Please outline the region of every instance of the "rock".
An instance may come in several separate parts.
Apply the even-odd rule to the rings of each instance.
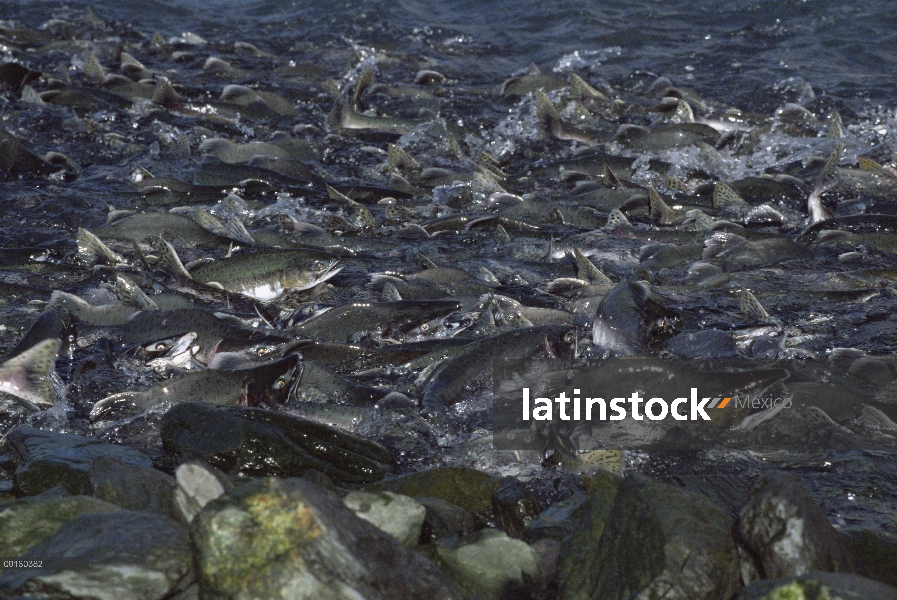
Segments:
[[[365,600],[403,598],[452,599],[461,597],[459,590],[435,565],[416,553],[403,548],[396,539],[357,516],[332,492],[303,479],[281,479],[271,477],[248,482],[208,504],[191,523],[191,536],[196,547],[201,597],[230,598]]]
[[[897,600],[897,588],[853,574],[818,572],[813,572],[802,576],[783,579],[758,581],[744,588],[736,600]]]
[[[556,575],[557,569],[557,563],[561,552],[562,544],[560,541],[551,539],[541,539],[530,545],[537,554],[540,560],[541,568],[546,581],[552,581]]]
[[[794,475],[782,472],[773,472],[764,476],[756,485],[747,504],[742,510],[738,518],[737,531],[741,541],[755,560],[760,573],[764,578],[773,579],[802,575],[814,570],[836,572],[858,572],[858,562],[841,540],[839,535],[826,518],[824,513]]]
[[[63,570],[46,569],[32,570],[8,570],[0,574],[0,597],[3,593],[55,598],[88,598],[100,600],[119,600],[123,598],[137,598],[149,600],[168,598],[191,583],[193,561],[187,532],[170,519],[154,513],[139,511],[118,510],[113,512],[94,512],[82,515],[66,523],[53,535],[32,548],[20,558],[66,557],[68,563]]]
[[[90,472],[90,480],[94,496],[100,499],[130,510],[143,510],[173,517],[177,516],[173,508],[173,501],[175,482],[172,477],[151,467],[124,463],[119,460],[102,457],[93,461]]]
[[[572,497],[555,503],[540,513],[528,524],[525,534],[525,540],[531,543],[541,539],[563,540],[574,535],[580,531],[580,523],[583,512],[588,503],[588,497],[582,493],[577,493]],[[608,513],[612,502],[612,498],[606,503]]]
[[[102,442],[81,435],[59,433],[21,426],[7,434],[6,447],[11,453],[16,464],[15,477],[16,486],[24,495],[34,495],[60,485],[75,495],[92,493],[91,472],[94,462],[101,458],[115,460],[128,465],[151,468],[152,464],[150,458],[131,448]]]
[[[425,507],[426,511],[425,520],[422,529],[422,543],[429,543],[446,537],[453,536],[463,537],[474,531],[476,524],[474,518],[465,510],[451,503],[439,498],[425,497],[419,497],[415,500]]]
[[[409,496],[413,498],[424,497],[439,498],[458,506],[479,518],[489,518],[492,513],[492,495],[499,486],[499,479],[482,472],[465,467],[439,467],[425,471],[412,473],[368,487],[374,491],[386,490]]]
[[[85,513],[103,512],[107,513],[121,510],[117,506],[89,496],[61,496],[53,494],[43,494],[9,501],[0,504],[0,545],[4,557],[19,557],[37,544],[54,534],[66,523]]]
[[[733,358],[739,356],[737,347],[734,338],[729,334],[723,331],[712,329],[683,333],[673,337],[667,341],[667,348],[678,357],[687,359],[702,358]]]
[[[897,535],[880,530],[870,529],[845,530],[841,532],[842,538],[854,556],[860,561],[865,575],[871,578],[892,586],[897,587]]]
[[[216,469],[200,461],[193,461],[181,465],[177,468],[175,473],[177,485],[175,492],[175,503],[180,517],[188,523],[211,501],[221,496],[233,486],[227,476]]]
[[[523,539],[527,527],[539,511],[539,507],[524,485],[513,477],[506,477],[500,481],[499,487],[492,495],[493,512],[495,517],[497,527],[512,537],[519,539]]]
[[[181,461],[200,459],[234,476],[299,476],[309,469],[315,469],[338,481],[349,483],[361,483],[379,480],[390,471],[394,462],[391,453],[378,444],[347,432],[298,417],[263,409],[236,406],[224,407],[192,402],[175,405],[163,416],[161,436],[165,450]]]
[[[416,547],[421,537],[421,529],[425,519],[426,511],[425,507],[408,496],[387,492],[352,492],[343,498],[343,502],[359,517],[371,523],[381,530],[393,536],[404,546],[411,548]]]
[[[573,538],[578,547],[566,554],[560,575],[560,598],[566,600],[577,598],[626,599],[635,597],[691,600],[729,598],[741,588],[740,571],[736,547],[731,535],[733,520],[723,509],[704,496],[652,480],[640,475],[625,478],[619,487],[599,541],[592,539],[591,544],[598,547],[594,553],[581,546],[586,535]],[[571,559],[577,555],[590,561],[571,566]]]
[[[594,575],[601,567],[599,542],[601,538],[616,497],[622,478],[607,472],[598,472],[587,483],[585,506],[578,510],[572,509],[568,516],[569,528],[575,531],[574,535],[562,548],[557,567],[561,585],[562,598],[587,598],[589,590],[594,584]]]
[[[541,582],[542,576],[540,559],[535,550],[524,542],[509,537],[504,532],[494,529],[484,529],[466,538],[445,540],[437,546],[437,554],[444,566],[466,593],[480,596],[486,600],[499,600],[511,592],[528,588],[536,581]]]

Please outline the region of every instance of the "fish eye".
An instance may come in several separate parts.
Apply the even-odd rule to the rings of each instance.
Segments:
[[[567,343],[571,343],[575,340],[575,336],[576,337],[574,332],[568,332],[563,336],[563,341]]]
[[[281,390],[286,387],[287,381],[287,376],[282,376],[273,382],[271,387],[275,390]]]
[[[314,269],[317,270],[322,270],[324,267],[323,263],[322,263],[319,261],[315,261],[314,265]]]
[[[166,344],[161,342],[159,343],[157,343],[154,350],[161,351],[166,349]]]
[[[262,356],[270,352],[271,348],[268,346],[259,346],[256,348],[256,352],[258,356]]]
[[[428,331],[430,327],[429,324],[425,323],[420,326],[421,331],[424,332]]]

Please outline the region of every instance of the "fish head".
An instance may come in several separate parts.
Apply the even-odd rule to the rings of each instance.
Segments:
[[[302,370],[302,364],[298,355],[292,354],[285,357],[258,367],[246,369],[247,379],[246,387],[247,391],[246,398],[248,406],[257,406],[263,404],[271,406],[286,403],[301,378]]]

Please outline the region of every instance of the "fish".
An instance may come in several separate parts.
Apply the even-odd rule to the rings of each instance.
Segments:
[[[276,406],[286,402],[299,374],[300,364],[298,355],[290,355],[276,361],[272,361],[257,367],[234,370],[208,370],[185,373],[144,391],[129,391],[111,395],[96,402],[89,413],[91,418],[96,424],[124,417],[129,417],[148,411],[162,412],[180,402],[189,401],[228,406],[239,405],[256,407],[263,405]]]

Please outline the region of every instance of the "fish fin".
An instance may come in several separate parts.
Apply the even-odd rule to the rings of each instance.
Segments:
[[[733,233],[725,232],[720,232],[714,234],[705,241],[705,247],[702,254],[702,259],[707,260],[707,259],[717,257],[730,250],[747,242],[746,238]]]
[[[158,307],[155,302],[151,299],[132,281],[121,274],[116,274],[115,291],[116,296],[121,303],[126,306],[132,306],[144,310],[156,310]]]
[[[605,230],[611,230],[619,228],[632,228],[632,225],[624,213],[615,207],[609,214],[607,222],[604,227]]]
[[[400,171],[420,171],[421,165],[403,149],[395,144],[390,143],[388,146],[388,155],[387,164],[392,167]]]
[[[511,238],[506,229],[499,223],[496,227],[496,233],[500,240],[506,243],[511,242]]]
[[[649,185],[649,199],[650,213],[655,222],[662,225],[669,225],[674,222],[675,214],[671,208],[665,203],[661,197],[653,187]]]
[[[120,69],[125,70],[125,67],[133,67],[141,70],[145,70],[145,66],[139,61],[127,52],[121,52],[120,59]]]
[[[665,186],[670,190],[679,191],[686,193],[691,193],[691,186],[689,186],[687,182],[679,178],[672,176],[667,176],[664,182]]]
[[[152,103],[168,108],[172,107],[180,101],[180,97],[171,84],[167,79],[161,78],[156,84],[151,100]]]
[[[425,255],[419,252],[418,251],[417,257],[425,269],[434,269],[438,268],[438,265]]]
[[[606,162],[603,165],[603,177],[605,185],[609,185],[617,188],[621,188],[626,187]]]
[[[472,176],[471,188],[473,192],[489,195],[493,193],[507,193],[505,189],[495,180],[495,176],[489,172],[478,169]]]
[[[592,470],[595,468],[607,471],[618,475],[622,474],[623,461],[624,455],[622,450],[618,449],[599,449],[575,454],[570,457],[571,466],[577,470]]]
[[[325,185],[326,189],[330,198],[334,200],[345,202],[351,206],[354,207],[360,206],[360,204],[354,200],[343,194],[334,188],[329,185]]]
[[[83,71],[86,77],[95,83],[100,84],[104,81],[106,74],[93,52],[90,52],[85,60]]]
[[[359,78],[353,96],[353,104],[355,110],[359,110],[361,97],[366,89],[372,85],[375,81],[375,73],[370,67],[366,67]]]
[[[536,108],[536,115],[538,120],[541,124],[545,133],[550,137],[557,138],[563,128],[559,112],[546,94],[541,90],[536,90],[534,93]]]
[[[712,230],[716,221],[711,217],[699,209],[692,209],[686,213],[687,218],[692,219],[698,229],[707,230]]]
[[[84,229],[79,228],[77,234],[77,238],[78,258],[87,263],[93,263],[101,260],[111,265],[127,264],[127,261],[120,255],[109,248],[94,234]]]
[[[154,238],[160,253],[159,262],[160,266],[166,271],[176,277],[192,280],[192,278],[187,270],[184,266],[172,245],[166,240],[159,235]]]
[[[770,321],[770,317],[768,313],[764,308],[756,297],[748,289],[742,289],[740,296],[740,307],[742,315],[749,321],[754,322],[765,323]]]
[[[51,407],[56,405],[56,398],[52,386],[50,376],[55,367],[55,362],[62,342],[57,338],[50,338],[41,341],[19,354],[0,364],[0,391],[19,398],[39,407]]]
[[[398,301],[403,300],[398,290],[392,283],[387,281],[383,286],[381,293],[382,296],[385,301]]]
[[[685,280],[686,285],[695,286],[704,286],[715,280],[720,281],[729,278],[719,266],[705,262],[696,262],[691,265],[686,275]]]
[[[833,111],[829,117],[829,125],[827,133],[827,138],[834,140],[843,138],[842,119],[840,115],[837,111]]]
[[[713,194],[713,207],[725,211],[732,211],[750,207],[750,204],[745,201],[731,186],[723,182],[716,182]]]
[[[573,253],[578,272],[578,278],[597,283],[611,283],[611,280],[599,269],[578,249],[574,247]]]
[[[822,193],[826,186],[826,181],[831,180],[829,184],[830,185],[836,182],[836,170],[841,157],[842,149],[842,144],[836,141],[832,152],[827,159],[823,169],[819,176],[813,193],[818,195]]]
[[[582,99],[586,98],[599,100],[602,101],[606,101],[609,99],[604,94],[592,86],[575,73],[571,73],[568,79],[568,83],[574,96],[576,96]]]
[[[205,209],[196,208],[191,216],[200,226],[209,231],[216,232],[220,232],[223,228],[222,223],[215,217]]]
[[[240,220],[235,217],[231,217],[226,224],[225,230],[226,236],[233,240],[238,241],[249,246],[255,246],[256,242]]]

